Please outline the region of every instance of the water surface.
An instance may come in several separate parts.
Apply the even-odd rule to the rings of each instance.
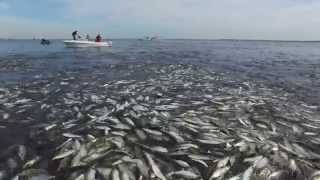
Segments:
[[[127,40],[113,40],[113,48],[65,48],[61,40],[53,40],[50,46],[42,46],[37,40],[0,40],[0,173],[9,171],[8,177],[20,172],[25,159],[20,157],[22,163],[9,170],[6,162],[16,163],[14,157],[6,156],[16,152],[14,144],[26,146],[28,158],[43,157],[37,168],[47,169],[51,175],[58,175],[62,180],[70,175],[66,170],[63,174],[57,166],[57,161],[52,161],[52,157],[58,154],[55,149],[71,136],[75,144],[79,143],[76,138],[81,137],[81,143],[90,145],[90,138],[102,139],[106,137],[120,138],[124,132],[129,137],[121,140],[127,144],[126,148],[133,146],[130,138],[135,137],[135,130],[162,134],[162,137],[153,137],[143,138],[139,143],[150,147],[136,146],[140,151],[127,150],[132,156],[143,158],[139,153],[153,146],[163,146],[159,151],[173,151],[183,145],[165,137],[164,131],[173,131],[187,141],[201,147],[195,151],[183,153],[194,153],[208,159],[209,168],[198,168],[198,164],[187,158],[197,175],[207,179],[208,173],[212,173],[211,163],[233,153],[239,166],[229,171],[228,177],[238,174],[251,167],[241,161],[245,158],[253,156],[251,151],[238,154],[237,142],[243,141],[258,149],[254,156],[262,155],[267,157],[272,161],[274,149],[278,148],[303,166],[310,166],[304,172],[313,171],[319,165],[311,159],[320,157],[318,131],[320,127],[319,120],[320,80],[320,43],[314,42],[241,41],[213,40],[165,40],[149,41]],[[162,171],[168,171],[167,166],[176,170],[180,169],[170,162],[160,167]],[[102,134],[101,125],[109,127],[114,134]],[[119,124],[112,124],[112,120],[105,121],[104,117],[120,119]],[[273,161],[276,170],[284,166]],[[156,153],[149,157],[161,159]],[[133,121],[124,121],[131,117]],[[306,160],[300,162],[297,157]]]

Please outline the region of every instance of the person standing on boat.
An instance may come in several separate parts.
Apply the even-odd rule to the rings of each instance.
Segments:
[[[72,33],[73,39],[73,40],[77,40],[78,38],[82,38],[80,37],[82,36],[78,35],[78,31],[77,30]]]
[[[86,36],[86,38],[89,42],[90,41],[90,37],[88,33]]]
[[[102,42],[102,38],[100,34],[99,33],[96,37],[95,42]]]

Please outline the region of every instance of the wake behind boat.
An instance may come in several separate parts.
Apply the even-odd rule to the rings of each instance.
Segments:
[[[65,46],[68,47],[111,47],[112,45],[112,41],[97,42],[93,41],[81,40],[68,40],[64,41]]]

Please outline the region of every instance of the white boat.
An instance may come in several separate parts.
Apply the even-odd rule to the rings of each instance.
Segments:
[[[64,41],[65,46],[68,47],[111,47],[112,45],[112,41],[97,42],[93,41],[79,40],[68,40]]]

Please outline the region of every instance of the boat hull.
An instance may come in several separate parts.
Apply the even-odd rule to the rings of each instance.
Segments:
[[[64,41],[65,46],[68,47],[111,47],[112,45],[112,41],[101,42],[87,41],[83,41],[71,40],[67,40],[69,41]]]

